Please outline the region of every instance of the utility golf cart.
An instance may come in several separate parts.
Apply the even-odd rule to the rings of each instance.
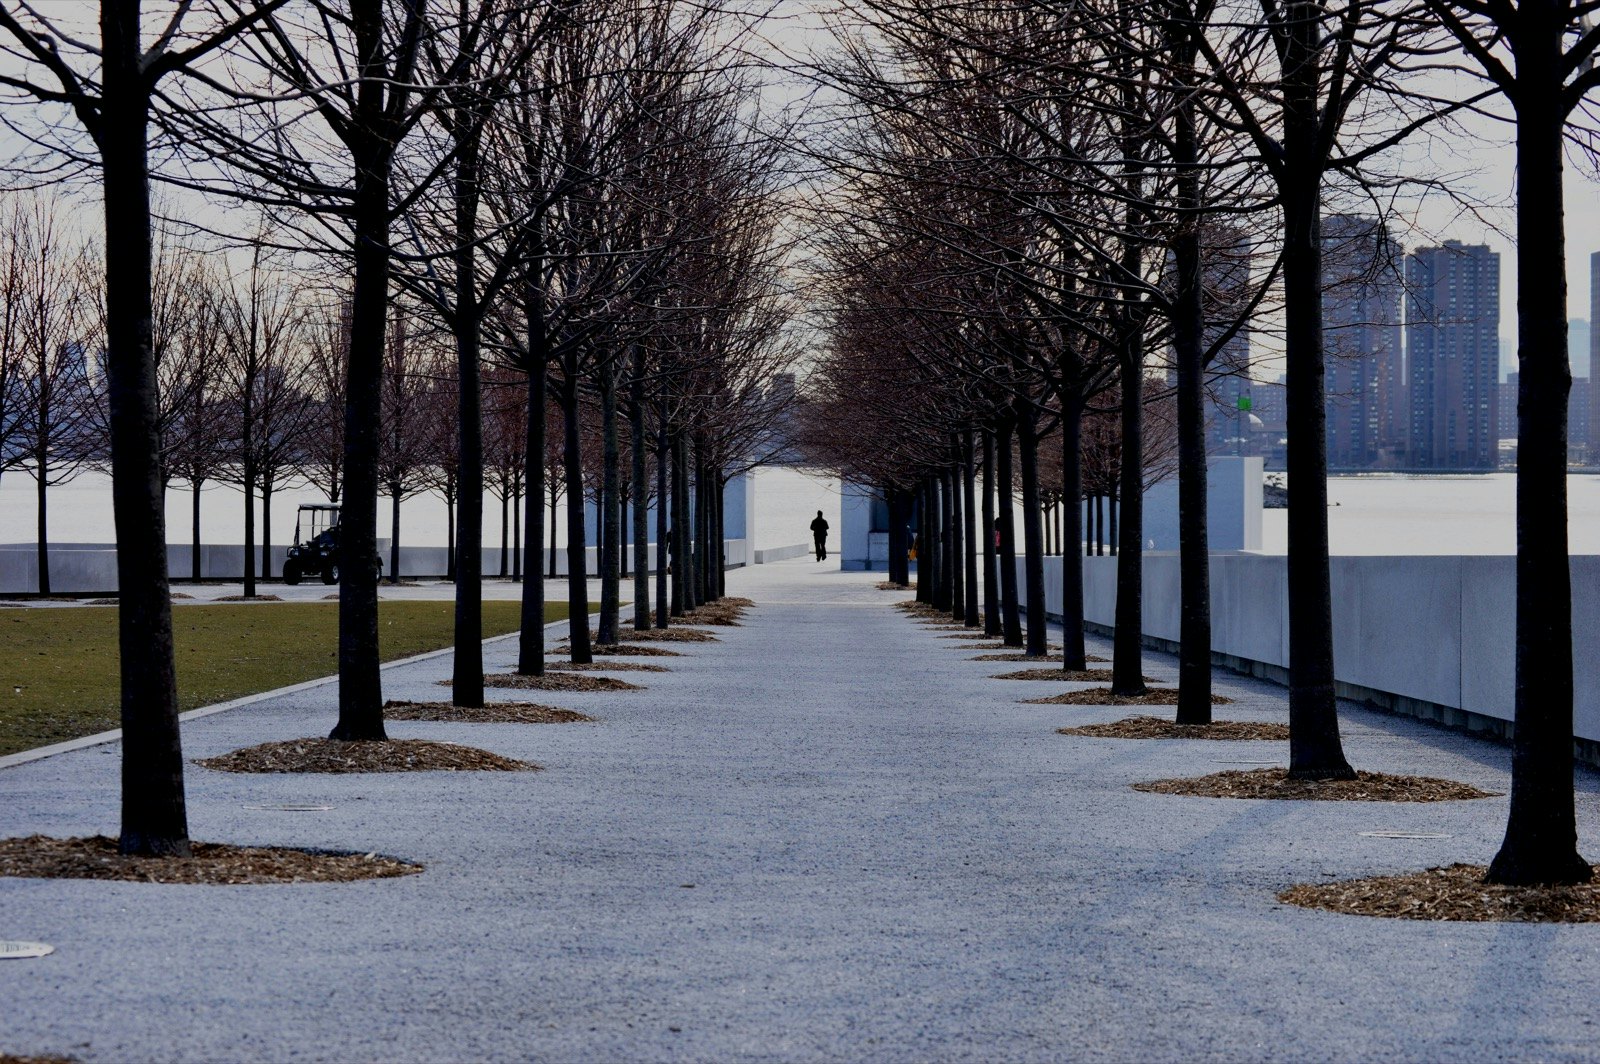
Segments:
[[[320,574],[323,584],[338,584],[340,568],[340,506],[332,504],[303,504],[298,507],[294,544],[288,551],[282,571],[284,583],[297,586],[304,576]],[[302,539],[302,525],[306,536]]]

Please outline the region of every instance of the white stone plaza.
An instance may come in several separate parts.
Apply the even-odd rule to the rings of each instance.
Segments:
[[[1285,743],[1105,740],[1056,735],[1057,727],[1128,717],[1129,708],[1020,704],[1084,685],[990,679],[1019,666],[976,660],[959,634],[928,629],[891,606],[904,594],[874,589],[881,576],[800,559],[730,572],[728,592],[756,600],[741,627],[717,628],[718,643],[676,644],[669,672],[624,674],[648,690],[599,694],[493,693],[582,710],[596,723],[540,726],[390,723],[390,736],[461,742],[543,765],[542,772],[235,776],[190,765],[187,793],[194,839],[384,853],[425,864],[421,875],[349,884],[222,887],[0,878],[0,937],[52,943],[50,957],[0,962],[0,1051],[99,1060],[1338,1060],[1595,1059],[1600,926],[1381,920],[1285,907],[1274,896],[1291,884],[1489,859],[1506,821],[1505,797],[1439,803],[1267,802],[1163,796],[1129,789],[1138,781],[1286,762]],[[116,833],[120,745],[114,742],[0,768],[5,835]],[[1510,753],[1500,745],[1345,704],[1345,748],[1357,768],[1447,777],[1504,794]],[[325,734],[335,715],[331,682],[187,722],[185,756],[203,758],[257,742]],[[1286,720],[1283,688],[1219,671],[1223,719]],[[439,699],[450,658],[434,655],[385,669],[386,698]],[[1600,778],[1578,769],[1580,850],[1600,854]],[[491,672],[514,664],[514,640],[490,643]],[[1171,684],[1173,661],[1150,652],[1147,674]]]

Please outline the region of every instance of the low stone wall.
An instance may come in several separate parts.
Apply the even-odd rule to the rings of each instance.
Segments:
[[[1515,559],[1502,556],[1344,556],[1331,559],[1335,671],[1342,695],[1398,712],[1498,735],[1509,735],[1514,706]],[[1287,558],[1280,556],[1221,552],[1211,557],[1213,658],[1232,669],[1286,682],[1288,665]],[[1570,559],[1574,592],[1575,730],[1587,759],[1600,758],[1600,660],[1581,640],[1600,628],[1600,598],[1589,590],[1600,586],[1600,556],[1577,556]],[[1175,649],[1179,636],[1179,560],[1176,552],[1151,552],[1144,555],[1144,636],[1156,646]],[[1114,624],[1116,557],[1085,557],[1085,619],[1099,629],[1108,631]],[[1045,559],[1047,613],[1061,616],[1060,557]]]
[[[755,564],[766,564],[808,555],[814,553],[814,545],[810,543],[801,543],[777,548],[760,549],[755,551]]]
[[[112,544],[62,544],[49,547],[52,592],[62,594],[114,594],[117,588],[116,554]],[[34,545],[0,545],[0,594],[26,594],[38,591],[38,555]],[[201,546],[201,578],[209,580],[239,580],[243,578],[244,548],[242,544]],[[399,568],[401,578],[442,578],[447,570],[447,549],[441,546],[400,547]],[[169,544],[167,550],[169,573],[176,582],[190,578],[192,547],[187,544]],[[732,539],[725,541],[725,560],[730,569],[748,564],[746,540]],[[499,545],[483,549],[483,571],[492,577],[499,573]],[[273,576],[281,574],[288,546],[272,548]],[[524,558],[524,567],[542,571],[549,557],[542,551],[537,559]],[[558,576],[567,572],[566,550],[557,549]],[[593,574],[597,567],[597,550],[591,547],[587,552],[588,571]],[[385,543],[380,550],[387,572],[391,555]],[[654,545],[650,546],[649,559],[654,559]]]

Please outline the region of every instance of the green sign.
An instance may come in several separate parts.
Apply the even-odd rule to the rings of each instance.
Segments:
[[[1237,399],[1237,410],[1244,412],[1252,411],[1252,399],[1246,395],[1240,395]]]

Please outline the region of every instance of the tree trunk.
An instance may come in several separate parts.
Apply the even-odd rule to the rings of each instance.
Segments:
[[[48,460],[42,453],[36,460],[36,467],[38,474],[36,481],[36,495],[38,586],[38,592],[42,597],[52,594],[49,563],[47,521]]]
[[[1121,462],[1118,480],[1122,496],[1120,529],[1113,530],[1113,542],[1118,543],[1117,586],[1113,639],[1112,692],[1121,695],[1139,695],[1146,692],[1142,674],[1142,558],[1143,396],[1144,363],[1142,336],[1128,336],[1121,354],[1122,399],[1120,416]],[[1118,515],[1113,509],[1113,522]]]
[[[917,516],[918,566],[918,577],[916,589],[916,600],[932,605],[937,580],[934,568],[936,552],[931,542],[930,493],[927,479],[919,481],[916,489],[915,506]]]
[[[890,483],[883,488],[884,492],[889,524],[887,578],[890,583],[909,584],[907,551],[909,546],[906,535],[906,529],[901,517],[901,492]]]
[[[676,508],[673,524],[674,558],[674,605],[672,613],[676,616],[687,610],[692,610],[697,604],[694,597],[695,589],[691,505],[689,492],[688,445],[685,433],[679,432],[674,436],[673,447],[674,504]]]
[[[262,488],[261,561],[260,575],[262,579],[271,579],[271,545],[270,502],[274,489],[273,477],[264,477]]]
[[[646,444],[644,418],[643,348],[635,344],[630,384],[631,502],[633,510],[632,529],[632,556],[634,575],[634,627],[636,631],[650,628],[652,622],[650,601],[648,484],[646,466]]]
[[[376,516],[384,351],[389,303],[390,241],[389,194],[393,151],[379,136],[363,135],[354,151],[353,242],[354,269],[345,405],[344,502],[341,515],[339,720],[329,737],[344,740],[387,739],[383,724],[379,640]],[[363,78],[373,78],[382,65],[382,28],[368,10],[355,24]],[[369,129],[380,128],[381,95],[361,87],[360,121]]]
[[[579,664],[593,662],[591,637],[588,625],[589,605],[587,586],[586,539],[583,474],[579,430],[579,412],[580,404],[575,375],[569,366],[565,390],[562,395],[564,420],[564,460],[567,500],[567,538],[569,619],[571,662]]]
[[[984,577],[984,629],[987,636],[998,636],[1003,632],[1000,603],[1001,596],[998,569],[997,521],[995,508],[996,490],[995,436],[986,428],[982,433],[984,495],[982,505],[982,530]]]
[[[953,442],[952,451],[957,457],[957,464],[951,467],[945,478],[949,487],[950,507],[950,536],[951,612],[953,621],[964,623],[966,612],[966,565],[964,555],[970,555],[971,551],[964,548],[965,534],[965,513],[963,507],[963,481],[959,459],[961,451],[959,439]]]
[[[1517,173],[1518,344],[1519,348],[1516,603],[1516,688],[1510,809],[1504,840],[1488,871],[1490,882],[1516,884],[1587,882],[1591,868],[1577,851],[1573,783],[1573,681],[1571,584],[1567,527],[1567,400],[1571,385],[1567,348],[1563,187],[1562,22],[1544,5],[1521,5],[1518,10],[1523,32],[1515,36],[1517,79],[1523,95],[1518,102]]]
[[[401,577],[399,561],[400,533],[401,491],[397,483],[391,486],[391,537],[389,579],[392,584],[398,584]]]
[[[713,538],[717,562],[715,572],[715,592],[718,599],[725,597],[727,567],[725,516],[726,484],[720,469],[715,472],[713,492],[714,496],[714,519]],[[746,551],[753,551],[753,542],[747,540]]]
[[[550,493],[549,557],[548,576],[551,580],[558,576],[558,532],[559,522],[558,518],[559,486],[560,478],[552,477]]]
[[[193,482],[192,497],[192,534],[191,579],[192,583],[198,584],[202,577],[201,493],[203,481],[197,477]]]
[[[542,347],[534,347],[530,342],[530,352],[542,352],[534,356],[527,380],[528,404],[525,420],[525,456],[528,482],[525,533],[530,561],[538,560],[543,539],[545,478],[546,416],[546,378]],[[545,670],[545,585],[534,565],[521,590],[520,626],[517,672],[524,675],[543,675]]]
[[[1043,565],[1043,532],[1038,470],[1038,442],[1036,414],[1030,406],[1024,406],[1016,412],[1020,449],[1025,553],[1024,564],[1026,584],[1027,610],[1026,657],[1045,657],[1048,653],[1047,609]]]
[[[1008,417],[1001,425],[996,441],[997,463],[997,503],[1000,538],[999,552],[1000,582],[1003,615],[1002,622],[1003,641],[1006,646],[1022,647],[1024,643],[1019,612],[1014,519],[1013,470],[1012,442],[1015,426]]]
[[[1355,776],[1342,751],[1336,707],[1328,552],[1324,357],[1322,333],[1320,196],[1321,166],[1318,57],[1321,46],[1318,12],[1303,0],[1289,14],[1283,90],[1285,179],[1280,189],[1284,230],[1283,267],[1287,419],[1295,428],[1287,445],[1287,472],[1296,489],[1289,509],[1287,569],[1290,691],[1290,777],[1298,779],[1349,779]]]
[[[509,514],[510,504],[509,477],[502,482],[499,494],[500,506],[500,552],[498,577],[503,580],[508,578],[510,573],[510,529]]]
[[[974,459],[974,444],[972,432],[969,428],[962,433],[960,444],[964,526],[963,572],[966,591],[963,621],[969,628],[979,625],[978,540]]]
[[[602,423],[603,460],[601,494],[601,517],[602,539],[599,544],[598,559],[601,581],[601,599],[597,641],[604,645],[616,644],[620,639],[620,480],[615,367],[607,365],[600,370],[600,399]]]
[[[456,504],[454,498],[446,496],[444,500],[446,504],[447,522],[447,550],[445,579],[453,583],[457,580],[456,563],[457,538],[456,533]]]
[[[1212,722],[1211,633],[1205,427],[1203,268],[1199,211],[1201,196],[1192,102],[1185,100],[1178,107],[1176,146],[1177,181],[1180,204],[1192,212],[1176,234],[1173,253],[1177,280],[1172,318],[1177,381],[1180,577],[1179,699],[1176,714],[1177,724],[1206,725]]]
[[[104,124],[101,142],[106,246],[117,250],[105,258],[106,360],[119,599],[118,626],[121,691],[122,756],[120,852],[127,855],[189,855],[162,494],[158,467],[157,388],[152,340],[150,210],[147,165],[148,94],[143,75],[138,3],[101,5]]]
[[[256,478],[255,464],[249,456],[251,449],[251,430],[249,424],[250,416],[247,412],[244,433],[245,458],[242,471],[245,513],[244,524],[243,594],[247,599],[257,596],[257,574],[255,550],[256,538],[256,518],[254,489]]]
[[[665,413],[658,409],[659,423],[655,439],[656,462],[656,517],[655,522],[656,544],[656,599],[655,628],[666,629],[670,623],[671,601],[668,587],[670,560],[670,509],[672,494],[669,483],[670,455]]]
[[[1062,617],[1063,623],[1062,654],[1064,671],[1079,671],[1087,668],[1085,637],[1083,578],[1083,504],[1081,435],[1083,400],[1081,393],[1075,388],[1062,397],[1062,473],[1063,477],[1061,515],[1063,526],[1061,538],[1062,570]]]
[[[457,361],[457,493],[460,500],[460,531],[457,537],[452,520],[450,552],[455,590],[452,704],[467,708],[482,708],[485,702],[482,608],[482,516],[484,465],[480,344],[481,318],[476,275],[476,252],[480,148],[475,101],[463,97],[455,115],[458,155],[453,189],[455,237],[454,262],[454,333]]]
[[[950,493],[944,489],[944,473],[928,477],[928,514],[932,534],[928,538],[933,544],[933,610],[950,610]]]
[[[524,494],[521,487],[521,470],[516,476],[512,498],[512,582],[521,583],[523,551],[522,524],[523,504]],[[537,558],[537,551],[532,557]]]

